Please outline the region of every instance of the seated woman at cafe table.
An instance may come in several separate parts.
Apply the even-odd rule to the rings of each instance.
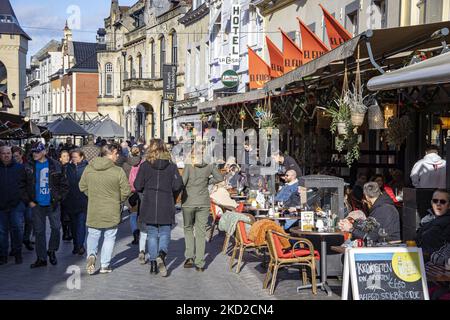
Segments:
[[[353,224],[348,219],[344,219],[339,222],[339,227],[342,231],[351,233],[353,239],[363,239],[367,238],[375,242],[379,241],[379,236],[378,232],[381,227],[386,230],[388,241],[396,241],[400,240],[400,223],[398,211],[397,211],[391,198],[387,195],[382,193],[379,186],[376,182],[367,182],[363,188],[364,196],[370,208],[369,217],[373,218],[378,222],[380,226],[367,234],[361,230],[353,228]]]
[[[237,189],[238,185],[239,184],[244,185],[245,181],[245,177],[240,173],[240,167],[236,164],[231,164],[227,169],[227,173],[225,176],[226,187],[229,188]]]
[[[421,220],[419,228],[417,231],[416,240],[418,246],[422,248],[424,254],[429,255],[438,250],[447,242],[450,242],[450,199],[449,192],[444,189],[437,189],[433,194],[431,202],[432,208],[428,210],[428,214]]]

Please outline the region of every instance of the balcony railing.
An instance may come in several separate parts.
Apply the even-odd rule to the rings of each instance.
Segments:
[[[125,36],[125,44],[129,44],[131,42],[138,41],[144,39],[146,36],[146,30],[145,25],[133,31],[132,31]]]

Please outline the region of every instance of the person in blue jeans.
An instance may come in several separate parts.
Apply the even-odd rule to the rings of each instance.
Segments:
[[[87,249],[87,261],[86,270],[89,275],[93,275],[96,271],[96,263],[98,252],[98,244],[103,233],[104,239],[101,251],[101,263],[100,274],[106,274],[112,272],[111,262],[116,238],[118,225],[121,221],[121,204],[128,198],[131,193],[129,183],[124,170],[115,164],[118,158],[119,145],[113,143],[102,147],[101,152],[102,157],[94,158],[83,172],[79,184],[80,191],[84,193],[88,197],[87,226],[88,226]]]
[[[23,230],[25,206],[21,198],[21,188],[25,185],[26,178],[24,166],[13,161],[11,148],[8,146],[2,146],[0,149],[0,265],[6,264],[8,260],[9,238],[11,230],[12,240],[12,251],[15,257],[15,264],[22,264],[22,248]]]
[[[68,183],[62,168],[57,161],[47,157],[47,153],[45,145],[40,142],[36,142],[32,147],[33,160],[25,166],[26,176],[26,185],[22,188],[23,192],[22,195],[24,202],[32,209],[33,222],[33,226],[35,234],[35,247],[38,260],[29,267],[36,268],[47,266],[47,255],[52,266],[57,264],[56,252],[59,248],[61,235],[60,231],[61,227],[60,214],[60,203],[66,196],[68,192]],[[49,221],[51,232],[47,251],[46,234],[47,217]]]
[[[72,235],[73,239],[73,249],[72,254],[84,255],[85,251],[86,225],[88,200],[86,195],[80,191],[79,184],[81,177],[88,163],[85,159],[84,153],[79,148],[71,151],[70,155],[72,161],[65,166],[65,172],[69,185],[69,192],[66,198],[62,203],[62,206],[70,217]]]
[[[160,139],[153,139],[150,143],[146,161],[142,163],[134,183],[136,192],[143,193],[143,197],[140,208],[139,215],[139,223],[146,225],[147,241],[151,274],[159,274],[165,278],[168,274],[165,262],[165,258],[167,254],[171,236],[171,228],[175,221],[175,201],[179,193],[183,187],[183,182],[176,165],[171,162],[171,156],[164,142]]]

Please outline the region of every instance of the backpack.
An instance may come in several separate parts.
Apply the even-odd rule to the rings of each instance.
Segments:
[[[133,166],[131,169],[129,177],[129,181],[130,187],[132,191],[132,192],[136,192],[134,185],[135,180],[139,171],[139,169],[143,161],[141,160],[137,166]]]

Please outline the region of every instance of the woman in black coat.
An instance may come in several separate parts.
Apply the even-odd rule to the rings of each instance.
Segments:
[[[63,200],[62,205],[67,214],[70,216],[71,228],[73,239],[73,244],[74,248],[72,252],[74,254],[83,255],[85,252],[86,224],[88,200],[86,195],[80,191],[79,184],[81,177],[88,163],[85,159],[84,154],[80,149],[76,149],[71,152],[71,163],[66,164],[65,168],[65,172],[69,185],[69,192],[66,198]]]
[[[138,174],[134,183],[136,192],[143,193],[143,198],[140,207],[139,223],[147,226],[147,244],[151,268],[149,273],[156,274],[159,272],[163,277],[167,276],[167,271],[164,260],[167,253],[170,240],[171,227],[175,220],[175,200],[183,187],[183,182],[176,165],[172,163],[170,155],[164,143],[161,139],[153,139],[150,143],[146,161],[141,164]]]

